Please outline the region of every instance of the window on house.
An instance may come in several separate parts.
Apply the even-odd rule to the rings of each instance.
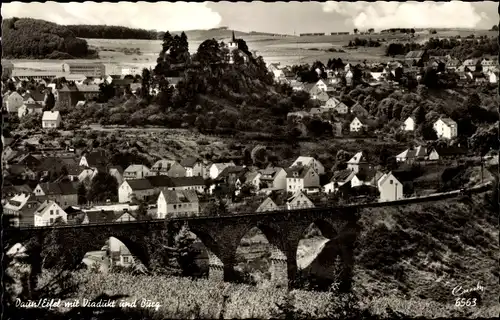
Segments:
[[[53,210],[50,210],[50,215],[53,215],[54,214]]]
[[[128,263],[129,261],[129,257],[123,257],[123,259],[124,263]]]
[[[390,180],[390,184],[393,184],[393,180]]]
[[[51,224],[55,221],[54,220],[53,218],[50,218],[50,222]]]
[[[173,208],[176,209],[177,207],[177,205],[173,205]]]

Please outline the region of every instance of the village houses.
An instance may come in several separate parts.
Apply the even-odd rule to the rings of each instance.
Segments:
[[[357,172],[370,169],[370,166],[364,153],[362,152],[357,152],[347,163],[347,168],[352,171]]]
[[[235,166],[235,164],[231,162],[227,163],[214,163],[208,167],[209,177],[214,180],[221,174],[224,169],[231,166]]]
[[[41,204],[35,212],[34,217],[34,226],[46,226],[54,224],[59,218],[63,222],[67,222],[67,214],[56,202],[47,200]]]
[[[51,200],[64,207],[69,206],[78,205],[78,196],[77,189],[75,184],[70,182],[47,182],[45,183],[39,183],[33,191],[36,196],[45,199]]]
[[[200,210],[198,197],[196,192],[192,190],[165,190],[160,192],[157,202],[157,218],[162,219],[174,217],[198,215]]]
[[[149,175],[166,175],[170,177],[182,177],[186,176],[186,169],[180,164],[176,160],[171,160],[161,159],[156,162],[151,168]]]
[[[403,198],[403,184],[390,172],[383,175],[378,181],[378,189],[380,193],[380,201],[394,201],[399,200]]]
[[[336,171],[333,175],[329,182],[323,186],[323,191],[326,193],[333,193],[337,191],[341,187],[352,180],[356,174],[356,171],[354,171],[350,169],[346,169],[344,170]]]
[[[286,204],[287,210],[293,210],[309,208],[313,208],[315,207],[312,201],[300,190],[298,190],[289,198],[287,200]]]
[[[294,192],[302,190],[306,190],[309,188],[320,187],[320,178],[318,174],[312,167],[302,166],[296,166],[287,169],[287,192]]]
[[[402,126],[402,130],[407,131],[414,131],[415,129],[415,122],[414,118],[410,116],[404,122]]]
[[[261,175],[259,179],[263,189],[282,190],[286,190],[286,181],[287,173],[284,168],[278,167],[269,167],[259,171]]]
[[[311,167],[320,175],[324,174],[325,173],[325,169],[323,165],[319,161],[312,157],[303,156],[299,156],[292,164],[290,167],[299,166],[307,166]]]
[[[198,159],[194,157],[185,157],[180,163],[181,166],[185,168],[186,173],[186,177],[199,176],[203,177],[204,175],[205,167],[203,162]]]
[[[61,116],[59,112],[60,111],[45,111],[44,113],[43,111],[42,122],[42,128],[47,129],[55,129],[60,127],[61,121]]]
[[[355,117],[350,124],[350,131],[353,132],[361,132],[366,129],[368,125],[365,122],[363,117]]]
[[[123,178],[126,180],[135,179],[140,179],[145,178],[145,177],[150,175],[150,169],[146,166],[145,165],[133,164],[134,165],[129,165],[125,170],[123,174]]]
[[[457,123],[451,119],[449,118],[440,118],[434,123],[433,127],[437,134],[438,138],[452,139],[458,136],[457,128]]]

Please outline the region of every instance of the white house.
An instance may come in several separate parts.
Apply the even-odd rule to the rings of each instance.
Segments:
[[[299,190],[294,193],[286,202],[287,210],[301,209],[308,208],[313,208],[315,207],[313,203],[303,192]]]
[[[377,183],[378,181],[383,175],[382,173],[378,171],[373,169],[368,169],[370,170],[364,170],[357,172],[353,178],[351,180],[351,187],[355,187],[365,185],[377,187]]]
[[[356,172],[349,169],[345,169],[345,170],[338,171],[334,173],[334,174],[330,180],[327,184],[323,186],[323,191],[326,193],[332,193],[337,191],[340,187],[349,182],[353,179],[356,174]]]
[[[378,181],[378,187],[380,194],[380,201],[393,201],[403,199],[403,184],[397,180],[391,172],[383,175]]]
[[[131,201],[134,195],[138,200],[142,200],[146,199],[151,196],[155,193],[155,189],[148,179],[132,179],[128,180],[124,180],[122,184],[118,187],[118,194],[119,202],[123,203]]]
[[[261,177],[260,175],[259,179],[261,184],[263,184],[263,187],[278,190],[286,190],[286,182],[287,172],[283,168],[277,167],[270,167],[260,170]]]
[[[437,134],[438,138],[442,138],[451,139],[457,136],[458,135],[457,128],[457,123],[451,119],[449,118],[440,118],[434,123],[433,127]]]
[[[195,191],[191,190],[165,190],[161,191],[157,201],[157,219],[164,219],[168,216],[169,217],[175,217],[181,215],[199,215],[199,200],[197,195]]]
[[[414,131],[415,129],[415,122],[414,118],[410,116],[404,122],[402,126],[402,130],[407,131]]]
[[[350,124],[350,131],[353,132],[359,132],[363,130],[363,129],[367,127],[367,125],[362,122],[358,117],[355,117],[353,121]]]
[[[146,166],[145,165],[133,164],[126,168],[123,174],[123,178],[126,180],[131,179],[141,179],[145,177],[150,175],[150,169]]]
[[[7,95],[7,97],[5,96],[3,97],[6,105],[7,112],[12,113],[17,113],[19,108],[23,105],[24,101],[23,97],[17,92],[13,92]]]
[[[315,170],[311,167],[304,166],[302,167],[297,166],[287,169],[287,192],[291,192],[294,193],[298,191],[304,190],[309,187],[320,187],[320,180],[319,176]]]
[[[323,108],[334,109],[337,105],[341,103],[338,99],[334,97],[330,97],[326,102],[324,107],[323,105]]]
[[[208,170],[209,172],[209,177],[212,179],[216,179],[222,171],[226,168],[231,166],[235,166],[235,164],[231,162],[229,163],[214,163],[210,166]]]
[[[357,173],[358,172],[362,170],[366,170],[370,167],[366,157],[363,152],[357,152],[347,163],[347,168]]]
[[[422,146],[417,146],[419,147],[408,149],[407,149],[396,156],[396,161],[399,162],[410,162],[418,160],[425,160],[425,159],[427,155],[427,148]]]
[[[284,202],[281,195],[277,192],[271,192],[267,198],[260,204],[256,211],[256,212],[275,211],[282,209],[283,209]]]
[[[325,169],[323,165],[319,161],[312,157],[303,156],[299,156],[290,167],[290,168],[296,166],[308,166],[313,168],[320,175],[325,173]]]
[[[488,75],[488,81],[491,83],[497,83],[498,81],[498,77],[496,73],[492,71],[489,71],[487,75]]]
[[[59,218],[66,223],[67,219],[67,213],[58,205],[53,201],[44,201],[38,208],[35,212],[34,218],[34,226],[45,226],[52,225]]]
[[[45,111],[44,113],[43,111],[42,122],[42,128],[51,128],[49,129],[55,128],[59,128],[59,127],[61,123],[61,116],[59,112],[60,111]]]
[[[326,80],[320,79],[316,84],[316,85],[320,90],[325,92],[328,91],[328,87],[329,88]]]

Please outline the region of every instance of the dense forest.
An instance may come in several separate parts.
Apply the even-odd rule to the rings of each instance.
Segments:
[[[42,20],[27,18],[11,18],[2,21],[2,58],[18,58],[53,59],[90,58],[96,53],[90,50],[86,41],[78,38],[66,27]]]
[[[498,55],[499,51],[498,42],[497,38],[492,37],[490,38],[482,37],[474,40],[448,39],[436,39],[432,38],[424,44],[412,43],[392,43],[386,47],[386,56],[404,55],[413,50],[428,50],[429,55],[442,56],[449,54],[462,61],[466,59],[480,57],[484,55]]]
[[[135,29],[121,26],[93,25],[69,25],[65,26],[77,37],[82,38],[109,39],[133,39],[156,40],[158,36],[158,32],[154,30]]]

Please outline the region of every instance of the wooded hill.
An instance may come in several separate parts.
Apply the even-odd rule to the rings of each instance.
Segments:
[[[18,59],[22,58],[45,59],[55,59],[88,58],[96,55],[94,51],[90,50],[86,41],[78,38],[73,34],[71,30],[64,26],[42,20],[27,18],[11,18],[2,21],[2,58],[11,58]]]

